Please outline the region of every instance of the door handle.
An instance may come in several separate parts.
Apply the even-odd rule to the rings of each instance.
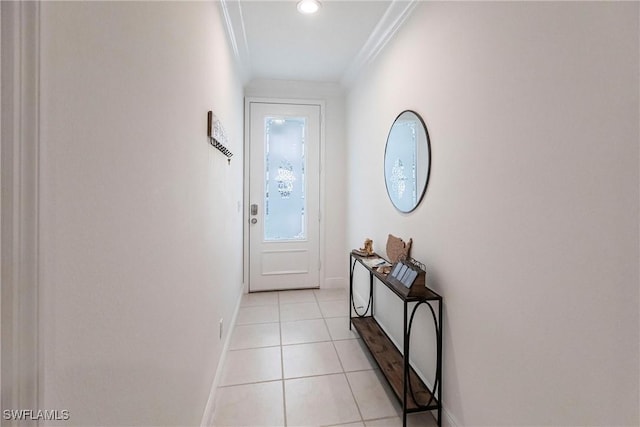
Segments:
[[[257,219],[255,218],[253,218],[250,220],[251,224],[255,224],[257,223]]]
[[[250,208],[250,212],[252,216],[254,216],[258,214],[258,205],[256,204],[251,204]]]

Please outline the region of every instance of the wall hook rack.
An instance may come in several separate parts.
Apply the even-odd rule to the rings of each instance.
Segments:
[[[208,111],[207,124],[207,135],[210,139],[210,143],[213,147],[217,149],[226,156],[229,164],[233,153],[227,148],[228,140],[226,134],[222,125],[218,118],[214,115],[212,111]]]

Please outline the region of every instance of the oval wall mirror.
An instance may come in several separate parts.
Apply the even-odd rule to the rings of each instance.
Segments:
[[[407,213],[413,211],[420,203],[424,195],[429,179],[431,154],[429,137],[426,126],[420,115],[413,111],[407,110],[399,114],[395,120],[388,134],[385,151],[384,170],[387,193],[392,203],[400,212]]]

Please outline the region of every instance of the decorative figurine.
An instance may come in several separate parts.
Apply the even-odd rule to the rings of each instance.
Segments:
[[[371,239],[367,238],[364,242],[364,247],[360,249],[362,251],[366,253],[368,257],[374,253],[373,248],[373,242]]]

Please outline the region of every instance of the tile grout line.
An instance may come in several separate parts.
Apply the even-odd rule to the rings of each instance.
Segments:
[[[287,427],[288,423],[287,421],[286,398],[285,380],[284,363],[283,338],[282,340],[282,323],[280,313],[281,304],[280,303],[280,293],[277,294],[278,302],[278,319],[280,342],[281,368],[282,394],[283,400],[283,411],[284,427]]]
[[[375,373],[376,369],[364,369],[360,370],[336,372],[320,374],[306,375],[287,378],[275,379],[270,379],[254,381],[242,383],[222,385],[217,388],[228,388],[241,386],[261,384],[268,383],[276,382],[286,380],[293,380],[315,378],[342,374],[355,373],[368,372],[370,371]]]
[[[281,309],[289,304],[305,303],[310,301],[297,301],[283,302],[279,292],[275,304],[259,304],[265,306],[269,305],[277,307],[278,315],[277,319],[279,335],[278,345],[274,345],[258,347],[239,348],[229,351],[236,351],[279,347],[281,359],[281,375],[278,381],[282,381],[282,389],[283,403],[282,408],[283,412],[284,426],[288,426],[287,411],[286,382],[284,358],[284,350],[283,323],[288,323],[283,320]],[[359,420],[351,422],[364,424],[364,419],[353,390],[349,381],[342,361],[337,350],[335,341],[331,335],[328,323],[328,319],[334,318],[325,316],[320,308],[320,298],[313,289],[313,300],[320,311],[321,317],[314,319],[302,319],[290,320],[290,322],[296,322],[306,320],[318,320],[322,319],[322,323],[325,327],[328,334],[328,340],[296,343],[287,344],[292,346],[318,343],[331,342],[332,346],[337,357],[341,371],[329,374],[311,375],[292,378],[293,379],[302,378],[325,377],[338,374],[343,374],[351,393],[359,415]],[[274,382],[272,378],[271,380],[256,381],[248,383],[233,384],[225,385],[224,388],[244,385]],[[250,326],[264,324],[275,323],[277,322],[257,322],[236,326]],[[348,340],[354,339],[358,340],[358,337],[352,337]],[[337,340],[342,342],[342,339]]]
[[[342,373],[344,376],[352,396],[354,402],[358,411],[360,417],[360,421],[364,426],[364,418],[361,410],[359,406],[352,388],[350,383],[346,372],[339,354],[336,347],[333,339],[331,336],[329,328],[325,317],[323,315],[323,321],[331,339],[331,343],[335,353],[337,357],[343,372]],[[314,295],[319,306],[319,302],[317,296],[314,291]]]
[[[228,350],[229,354],[231,352],[236,352],[249,350],[253,350],[271,348],[278,347],[281,345],[277,344],[279,345],[269,345],[256,347],[252,347],[240,348],[232,349]]]
[[[271,345],[260,345],[256,346],[254,344],[249,347],[233,348],[229,348],[229,352],[234,351],[251,350],[251,349],[268,348],[277,347],[281,344]],[[279,322],[267,322],[265,323],[246,324],[242,325],[235,325],[233,330],[234,334],[239,328],[252,327],[260,325],[279,324]]]
[[[217,387],[220,389],[224,388],[228,388],[244,386],[248,386],[261,384],[272,383],[282,381],[282,379],[270,379],[268,380],[262,380],[249,382],[245,383],[231,384]]]
[[[285,380],[284,352],[283,323],[281,308],[288,303],[281,301],[281,296],[278,292],[276,304],[262,304],[259,306],[267,306],[269,305],[277,307],[278,312],[277,317],[279,336],[279,344],[275,345],[232,349],[234,350],[229,349],[229,352],[233,352],[245,350],[251,350],[272,348],[279,347],[281,359],[281,375],[279,379],[282,383],[282,389],[283,403],[282,408],[283,412],[284,426],[288,426],[287,411],[287,404]],[[336,373],[304,376],[294,378],[300,378],[323,377],[342,373],[344,375],[359,413],[360,420],[355,422],[364,424],[364,420],[353,391],[347,377],[343,364],[337,351],[335,341],[331,336],[328,325],[327,319],[332,317],[325,317],[321,310],[321,317],[316,320],[323,319],[322,323],[325,327],[328,333],[329,339],[317,342],[331,342],[339,363],[341,371]],[[219,387],[224,388],[246,385],[266,383],[274,382],[274,378],[269,380],[257,381],[248,383],[230,384]],[[264,324],[272,324],[277,322],[257,322],[239,325],[235,325],[240,327]],[[320,310],[320,302],[318,295],[313,291],[313,299]],[[293,343],[290,345],[296,345],[311,344],[306,342],[300,343]],[[290,304],[301,303],[294,301]],[[299,319],[302,320],[314,320],[316,319]],[[298,320],[290,320],[293,322]]]

